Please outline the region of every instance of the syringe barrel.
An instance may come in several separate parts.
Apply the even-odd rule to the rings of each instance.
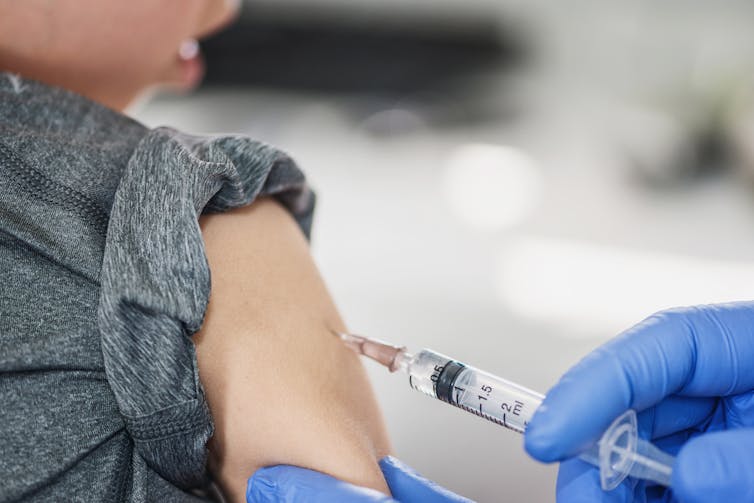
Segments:
[[[407,360],[399,364],[409,375],[410,385],[415,389],[435,398],[445,401],[466,411],[516,431],[522,433],[535,411],[544,399],[543,395],[501,378],[467,365],[441,354],[424,348],[414,355],[407,355]]]
[[[410,385],[417,390],[502,426],[523,433],[536,410],[544,399],[544,395],[462,363],[434,351],[424,349],[414,355],[402,352],[395,358],[396,368],[408,372]],[[638,428],[635,410],[628,410],[613,422],[598,442],[578,457],[599,468],[602,488],[607,491],[615,488],[628,476],[648,480],[669,486],[674,459],[648,442],[638,438]]]

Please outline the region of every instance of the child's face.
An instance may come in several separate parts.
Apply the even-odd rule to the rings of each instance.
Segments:
[[[200,57],[191,57],[191,40],[203,37],[223,26],[232,19],[237,9],[237,0],[0,0],[0,69],[17,72],[25,76],[71,89],[114,108],[123,108],[145,88],[158,84],[189,89],[200,80],[202,72]]]

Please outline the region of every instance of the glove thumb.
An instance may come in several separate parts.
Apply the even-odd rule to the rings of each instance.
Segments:
[[[356,486],[319,472],[293,466],[278,465],[259,469],[249,480],[247,486],[246,498],[248,503],[330,503],[334,501],[347,501],[357,503],[397,503],[395,500],[373,489]]]
[[[421,476],[411,468],[392,456],[387,456],[378,462],[394,498],[403,503],[424,502],[445,503],[473,503],[472,501],[456,494]]]
[[[687,442],[679,453],[674,466],[671,484],[675,497],[685,503],[691,503],[715,501],[754,501],[754,436],[754,428],[744,428],[703,434]]]

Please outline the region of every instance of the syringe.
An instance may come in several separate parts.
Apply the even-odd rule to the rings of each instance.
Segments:
[[[357,353],[368,357],[387,367],[391,372],[400,371],[407,373],[412,388],[497,424],[523,434],[530,419],[544,399],[543,395],[425,348],[414,354],[408,353],[405,347],[397,347],[378,340],[356,335],[333,332]],[[627,476],[651,481],[669,487],[674,458],[638,436],[636,411],[629,409],[615,420],[592,447],[578,457],[599,468],[602,489],[608,491],[618,486]]]

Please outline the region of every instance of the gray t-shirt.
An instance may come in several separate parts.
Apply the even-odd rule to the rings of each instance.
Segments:
[[[149,129],[124,116],[67,91],[0,73],[0,501],[207,501],[206,444],[214,429],[198,375],[192,335],[201,327],[210,292],[210,275],[198,222],[200,213],[222,211],[251,203],[259,195],[272,194],[288,208],[308,236],[314,201],[302,174],[288,156],[266,145],[240,136],[195,137],[166,128]]]

